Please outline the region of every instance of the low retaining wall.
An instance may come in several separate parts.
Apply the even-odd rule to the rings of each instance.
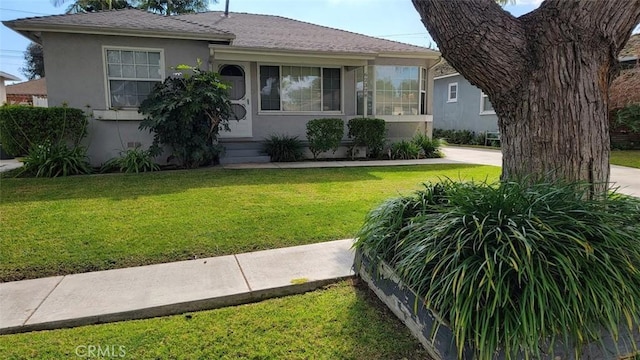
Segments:
[[[355,271],[368,285],[374,292],[407,327],[411,332],[422,344],[434,360],[457,360],[457,349],[451,329],[440,318],[437,314],[424,306],[424,300],[418,296],[402,282],[389,265],[383,262],[375,268],[371,266],[370,258],[358,249],[355,256]],[[637,352],[633,349],[640,349],[640,332],[637,328],[632,338],[624,328],[619,330],[620,337],[616,342],[609,333],[602,333],[602,341],[583,346],[582,351],[577,358],[572,350],[568,350],[563,344],[558,342],[553,355],[543,355],[543,359],[553,360],[576,359],[604,360],[623,359],[632,359]],[[463,359],[473,359],[473,351],[466,347],[463,351]],[[496,355],[493,359],[502,360],[507,358],[501,353]]]

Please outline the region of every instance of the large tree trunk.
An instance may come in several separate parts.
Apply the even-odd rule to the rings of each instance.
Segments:
[[[519,18],[514,17],[505,11],[493,0],[412,0],[443,55],[462,75],[488,95],[498,116],[502,140],[503,164],[502,181],[515,180],[587,181],[592,184],[592,195],[601,195],[607,190],[609,178],[608,89],[617,69],[617,55],[640,20],[640,0],[547,0],[536,10]]]

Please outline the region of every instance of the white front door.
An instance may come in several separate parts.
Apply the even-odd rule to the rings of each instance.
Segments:
[[[230,64],[221,64],[218,70],[223,82],[230,84],[229,95],[232,106],[233,116],[229,120],[230,132],[220,129],[220,138],[237,138],[252,137],[251,107],[250,98],[250,82],[249,63],[234,63]]]

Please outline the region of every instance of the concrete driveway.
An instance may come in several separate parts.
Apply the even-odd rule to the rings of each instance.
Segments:
[[[502,153],[498,150],[490,150],[470,148],[454,147],[443,147],[442,149],[446,159],[454,161],[487,165],[502,166]],[[618,188],[618,192],[633,196],[640,197],[640,169],[611,165],[610,178],[610,186],[614,188]]]

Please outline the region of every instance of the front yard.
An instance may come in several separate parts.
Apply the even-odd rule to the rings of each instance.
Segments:
[[[218,168],[130,175],[117,174],[47,179],[1,179],[0,212],[2,216],[2,229],[0,243],[0,281],[6,281],[158,263],[297,245],[352,237],[362,224],[365,215],[373,206],[390,197],[416,189],[422,182],[447,177],[455,179],[497,180],[501,169],[495,167],[457,164],[396,167],[281,170],[226,170]]]
[[[31,333],[0,336],[0,351],[3,359],[42,359],[89,358],[89,346],[109,352],[108,358],[147,359],[383,359],[428,359],[427,353],[407,329],[364,285],[353,286],[351,280],[305,294],[268,300],[258,303],[176,316]]]
[[[610,163],[614,165],[626,166],[629,167],[640,168],[640,150],[633,150],[617,151],[615,150],[611,152]]]

